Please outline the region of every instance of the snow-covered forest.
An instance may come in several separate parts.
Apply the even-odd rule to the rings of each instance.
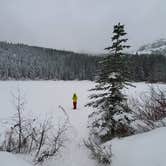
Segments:
[[[63,51],[38,47],[29,46],[21,44],[15,44],[3,42],[0,42],[0,79],[6,80],[11,79],[28,79],[35,80],[39,79],[50,80],[48,79],[57,80],[76,80],[74,79],[83,80],[92,80],[94,77],[94,72],[96,68],[97,63],[96,62],[97,58],[95,56],[91,56],[87,54],[81,54],[67,51]]]
[[[0,80],[20,79],[25,80],[27,79],[32,80],[40,80],[38,79],[45,80],[94,80],[95,78],[97,67],[98,66],[97,62],[105,56],[105,55],[85,54],[71,52],[67,51],[63,51],[39,47],[30,46],[22,44],[15,44],[4,42],[0,42]],[[130,77],[132,81],[165,82],[166,82],[166,52],[155,52],[147,54],[139,51],[139,54],[128,55],[128,66],[130,73]]]

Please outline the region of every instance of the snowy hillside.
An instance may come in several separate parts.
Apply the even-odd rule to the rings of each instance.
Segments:
[[[27,79],[34,80],[40,80],[38,79],[47,80],[73,80],[77,79],[82,80],[93,80],[94,73],[96,70],[96,62],[100,58],[95,56],[90,56],[90,54],[86,54],[76,53],[72,52],[46,48],[42,47],[30,46],[22,44],[14,44],[0,41],[0,76],[0,80],[8,80],[12,79],[27,80]],[[19,65],[19,70],[18,68]]]
[[[47,116],[51,116],[54,118],[54,122],[56,123],[61,120],[62,112],[59,108],[59,104],[64,107],[69,118],[70,123],[70,127],[67,133],[67,140],[63,152],[55,159],[49,161],[44,165],[49,166],[56,166],[54,165],[63,166],[97,166],[97,162],[90,158],[90,153],[83,143],[83,140],[87,138],[88,134],[87,123],[88,119],[88,115],[91,113],[91,109],[83,106],[88,102],[88,96],[90,92],[87,91],[94,86],[94,83],[89,81],[0,81],[0,99],[1,103],[0,120],[1,122],[5,120],[10,118],[15,112],[13,105],[11,93],[15,93],[18,87],[20,87],[21,92],[25,94],[26,100],[25,113],[29,116],[33,114],[41,118],[45,118]],[[115,139],[112,146],[113,150],[113,166],[165,166],[166,160],[164,154],[166,154],[165,144],[166,136],[166,128],[161,128],[148,133],[137,135],[130,137],[122,139]],[[2,166],[8,166],[12,164],[12,166],[22,166],[22,165],[29,166],[24,164],[17,158],[12,155],[5,153],[0,153],[0,163],[6,163]],[[143,94],[148,91],[148,84],[142,83],[135,83],[136,88],[131,87],[125,91],[128,95],[136,97]],[[72,96],[75,91],[78,96],[78,109],[73,111],[72,106]],[[1,125],[0,132],[2,133],[6,125]],[[166,85],[162,84],[157,84],[162,88],[166,88]],[[14,165],[13,164],[13,163],[19,161]]]
[[[166,150],[165,145],[166,147],[165,139],[166,141],[166,129],[165,127],[163,128],[156,129],[154,130],[146,133],[133,136],[119,140],[113,140],[112,145],[114,157],[113,158],[113,162],[112,166],[165,166],[166,164],[166,157],[165,159]]]
[[[166,53],[166,39],[161,39],[159,40],[158,40],[152,43],[144,45],[139,48],[137,52],[140,54],[147,54],[156,53],[160,53],[165,55]]]

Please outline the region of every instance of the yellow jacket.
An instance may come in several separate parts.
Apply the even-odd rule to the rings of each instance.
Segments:
[[[74,101],[72,102],[77,102],[78,98],[76,94],[74,94],[72,100]]]

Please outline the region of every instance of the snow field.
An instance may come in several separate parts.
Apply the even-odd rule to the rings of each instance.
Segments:
[[[88,90],[94,86],[94,83],[89,81],[0,81],[0,99],[1,103],[0,116],[0,121],[2,121],[10,118],[15,112],[13,104],[13,99],[11,93],[16,94],[19,86],[20,91],[25,97],[26,101],[25,108],[25,112],[27,116],[33,115],[39,117],[39,119],[44,119],[51,116],[56,124],[60,123],[65,117],[63,112],[59,107],[60,104],[66,111],[67,115],[69,116],[70,126],[69,130],[67,132],[67,136],[66,147],[56,160],[53,159],[46,163],[45,162],[46,166],[52,166],[56,165],[61,166],[95,166],[98,164],[90,158],[90,153],[83,144],[83,140],[88,137],[88,131],[87,126],[88,116],[91,112],[91,108],[83,107],[88,101],[88,97],[90,93]],[[117,139],[113,140],[112,145],[113,161],[112,166],[165,166],[166,161],[164,154],[166,154],[164,146],[166,145],[165,141],[166,139],[166,128],[161,128],[148,133],[138,135],[130,137],[123,139]],[[148,93],[149,84],[141,83],[134,83],[136,88],[131,87],[123,91],[131,97],[136,97],[145,93]],[[78,109],[73,111],[72,106],[72,96],[75,91],[78,96]],[[158,84],[159,88],[165,89],[166,85],[162,84]],[[1,133],[6,126],[2,125],[0,129]],[[3,153],[0,153],[0,158],[3,158]],[[23,164],[17,164],[18,166],[25,165]],[[7,162],[12,162],[12,160]]]
[[[166,156],[165,158],[166,151],[166,147],[165,149],[166,144],[165,139],[166,141],[166,129],[164,126],[163,128],[159,128],[146,133],[140,134],[122,139],[121,140],[115,139],[112,142],[112,150],[114,155],[113,157],[113,161],[112,166],[165,166],[166,164]]]
[[[32,166],[32,165],[19,158],[19,157],[6,152],[0,152],[0,165],[3,166]]]

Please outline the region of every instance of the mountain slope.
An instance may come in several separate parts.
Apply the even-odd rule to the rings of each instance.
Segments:
[[[164,54],[165,56],[166,52],[166,39],[160,39],[156,41],[155,41],[152,43],[147,44],[140,47],[137,51],[139,54],[148,54],[155,53]]]

